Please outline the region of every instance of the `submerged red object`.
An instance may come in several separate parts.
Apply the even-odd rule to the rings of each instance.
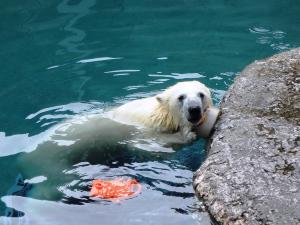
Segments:
[[[114,201],[115,200],[119,200],[132,197],[135,196],[141,192],[142,186],[138,182],[136,179],[129,179],[117,178],[113,180],[106,180],[98,179],[93,181],[92,186],[90,193],[91,198],[92,197],[97,197],[105,199]]]

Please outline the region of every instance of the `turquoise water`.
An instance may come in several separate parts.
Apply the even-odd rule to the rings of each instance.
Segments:
[[[85,143],[77,147],[46,142],[52,127],[69,118],[109,106],[114,106],[130,100],[151,95],[179,81],[193,79],[200,80],[212,89],[214,101],[218,103],[238,72],[251,62],[300,45],[300,2],[296,0],[276,1],[186,0],[160,1],[88,0],[50,1],[40,0],[23,2],[11,0],[0,2],[1,25],[0,112],[0,224],[171,224],[209,224],[208,215],[195,213],[202,207],[195,198],[191,187],[192,175],[204,159],[204,141],[200,140],[192,145],[182,147],[173,152],[158,152],[134,149],[121,145],[110,148],[99,149],[99,143]],[[131,177],[139,180],[143,186],[143,192],[134,198],[118,203],[90,199],[88,193],[93,178],[112,178],[118,176]]]

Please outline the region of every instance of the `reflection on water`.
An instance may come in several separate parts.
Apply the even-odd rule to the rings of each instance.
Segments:
[[[64,30],[70,33],[66,38],[59,42],[59,45],[66,49],[63,51],[58,51],[57,54],[64,54],[64,51],[76,53],[80,53],[81,57],[83,58],[87,56],[88,56],[91,51],[83,50],[80,49],[80,43],[82,43],[84,38],[86,37],[86,32],[83,30],[76,27],[76,23],[83,17],[88,15],[92,13],[91,7],[95,6],[96,1],[95,0],[91,0],[77,1],[77,4],[72,4],[71,2],[73,1],[63,0],[57,7],[57,11],[61,14],[65,14],[70,15],[72,16],[70,20],[68,20],[68,22],[66,26],[64,26]]]
[[[29,224],[28,221],[34,221],[35,224],[40,224],[51,225],[54,223],[59,225],[70,224],[99,224],[99,220],[103,224],[110,224],[114,225],[121,224],[138,224],[145,223],[153,225],[160,221],[167,225],[176,224],[193,223],[194,221],[192,217],[178,212],[174,209],[184,207],[180,198],[175,198],[153,194],[151,190],[140,196],[139,200],[135,199],[118,204],[108,202],[80,205],[64,204],[64,203],[13,196],[8,196],[1,198],[9,207],[17,205],[20,210],[25,212],[27,216],[19,218],[13,218],[8,221],[6,218],[0,218],[0,222],[8,222],[14,224]],[[167,202],[171,201],[174,205],[161,204],[162,200]],[[209,224],[208,219],[202,219],[201,224]],[[192,206],[191,208],[183,209],[183,213],[185,210],[193,212]],[[63,217],[63,221],[59,219]],[[175,208],[171,209],[173,205]]]
[[[85,119],[102,114],[105,110],[131,100],[154,95],[170,85],[183,80],[200,80],[212,89],[214,103],[218,104],[234,78],[243,67],[253,61],[299,45],[299,5],[296,0],[255,2],[183,0],[168,1],[78,0],[31,0],[24,2],[12,0],[0,2],[2,19],[0,25],[3,31],[0,37],[1,54],[0,81],[0,181],[0,224],[94,224],[100,221],[104,224],[147,224],[209,224],[207,213],[197,214],[197,210],[202,207],[194,197],[191,183],[193,173],[204,159],[204,141],[200,140],[188,146],[177,144],[163,146],[159,137],[143,136],[139,130],[115,125],[113,131],[93,120],[90,126],[81,126]],[[98,178],[113,178],[118,176],[136,178],[143,184],[143,191],[140,195],[117,204],[101,200],[90,199],[88,195],[92,180]],[[20,216],[14,218],[4,216]]]

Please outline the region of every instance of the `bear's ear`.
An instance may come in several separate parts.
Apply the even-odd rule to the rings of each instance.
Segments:
[[[156,100],[160,103],[163,104],[165,101],[164,96],[161,94],[159,94],[155,96]]]

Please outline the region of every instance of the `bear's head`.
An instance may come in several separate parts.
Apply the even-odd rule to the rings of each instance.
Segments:
[[[169,112],[169,115],[172,115],[178,124],[184,124],[197,125],[201,122],[205,115],[206,110],[212,105],[210,90],[203,84],[197,81],[187,81],[185,82],[180,82],[172,86],[156,96],[156,98],[161,105]]]

